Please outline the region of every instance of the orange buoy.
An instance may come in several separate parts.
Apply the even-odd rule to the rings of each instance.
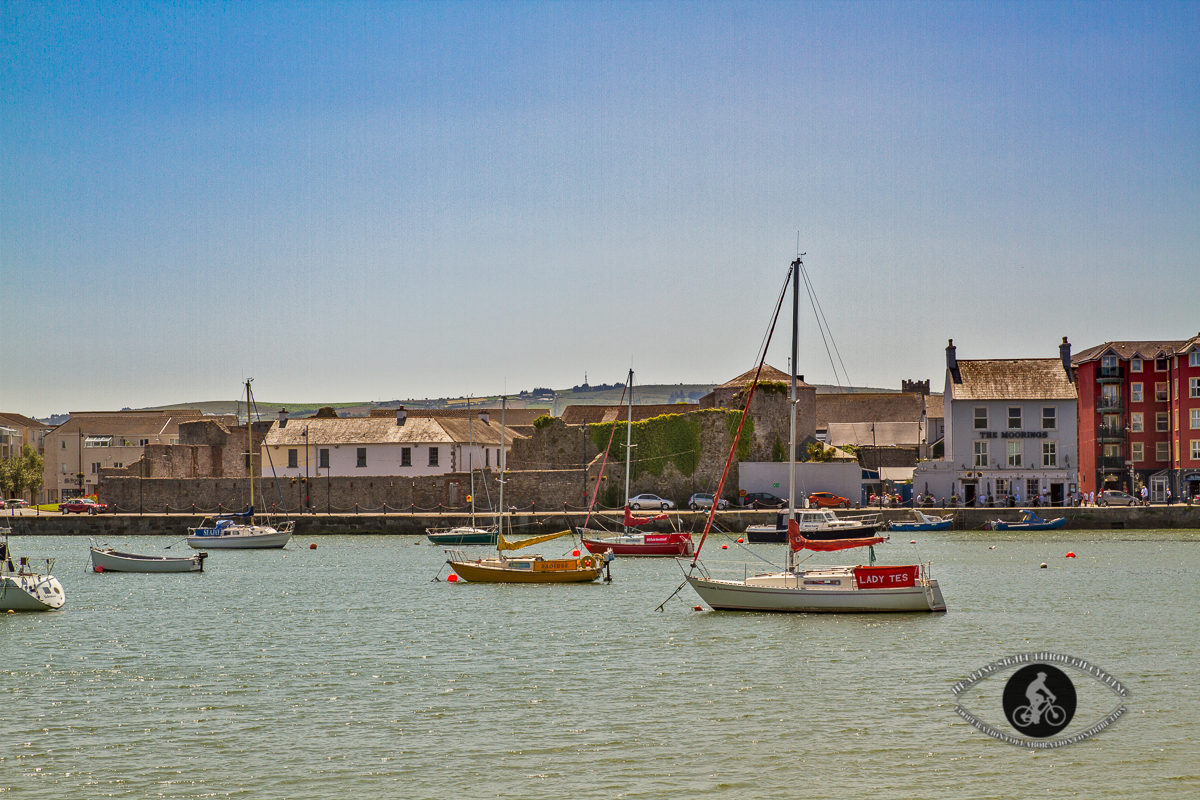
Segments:
[[[702,606],[694,606],[693,609],[695,611],[701,611],[703,610]]]
[[[1076,554],[1072,551],[1066,554],[1067,559],[1068,558],[1076,558]]]
[[[450,582],[457,582],[458,578],[457,574],[453,573],[452,573],[448,576],[447,581]]]
[[[316,543],[310,543],[309,548],[310,550],[314,550],[318,548],[317,547]]]
[[[722,549],[728,549],[728,545],[723,544],[722,547]]]
[[[743,543],[744,541],[744,539],[742,538],[738,538],[737,541],[739,543]]]
[[[572,551],[572,556],[574,557],[578,557],[581,555],[581,551],[577,549],[576,549]]]

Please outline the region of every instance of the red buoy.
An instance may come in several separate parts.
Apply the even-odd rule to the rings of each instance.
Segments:
[[[722,549],[728,549],[728,545],[723,544],[722,547]]]
[[[703,610],[702,606],[694,606],[693,609],[695,611],[701,611]]]
[[[94,567],[96,573],[103,573],[104,570],[102,566],[98,565]]]
[[[1068,558],[1076,558],[1076,554],[1072,551],[1066,554],[1067,559]]]
[[[309,548],[310,550],[314,550],[318,548],[317,547],[316,543],[310,543]]]
[[[744,541],[744,539],[742,538],[738,538],[737,541],[739,543],[743,543]]]
[[[572,551],[572,556],[574,557],[578,557],[581,555],[581,551],[577,549],[576,549]]]
[[[452,573],[448,576],[447,581],[450,582],[457,582],[458,578],[457,574],[453,573]]]

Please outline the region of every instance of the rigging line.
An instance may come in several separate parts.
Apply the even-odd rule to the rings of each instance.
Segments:
[[[804,278],[806,288],[818,327],[834,374],[834,380],[837,385],[842,388],[849,385],[849,378],[842,361],[842,371],[845,384],[839,379],[837,365],[834,361],[834,354],[837,350],[836,341],[833,342],[834,351],[830,351],[830,343],[833,339],[832,332],[816,297],[815,288],[806,272],[802,269],[801,273]],[[840,352],[837,352],[837,360],[841,362]]]
[[[610,432],[609,441],[607,445],[590,502],[588,508],[583,527],[586,528],[592,516],[592,511],[594,507],[598,492],[601,480],[603,476],[611,446],[616,429],[618,426],[615,420]],[[620,410],[624,403],[626,391],[630,390],[631,378],[628,385],[623,388],[621,399],[618,406],[617,417],[619,418],[620,414]],[[583,467],[586,473],[587,464],[585,463]]]
[[[777,300],[776,308],[763,344],[754,378],[750,385],[745,405],[740,417],[737,431],[733,439],[729,453],[708,514],[700,542],[695,550],[692,565],[696,565],[701,550],[713,525],[720,498],[739,444],[743,429],[765,360],[767,351],[779,316],[793,270],[798,267],[795,261],[788,272],[782,289]],[[792,370],[794,376],[794,364]]]
[[[267,454],[269,464],[270,463],[272,474],[280,500],[279,506],[283,511],[285,518],[291,518],[284,504],[281,486],[273,464],[273,459],[270,453],[270,449],[264,446],[263,449]],[[252,427],[249,422],[250,418],[250,409],[253,408],[253,413],[259,416],[261,421],[261,414],[256,402],[253,398],[251,389],[247,385],[247,390],[248,400],[247,404],[248,414],[248,424],[250,431],[250,440],[253,441]],[[262,490],[260,485],[260,497],[262,497],[264,507],[263,511],[266,515],[265,502],[265,496],[262,495]],[[253,470],[253,455],[251,452],[250,457],[250,469]],[[254,499],[252,495],[249,500],[252,508],[254,504]]]

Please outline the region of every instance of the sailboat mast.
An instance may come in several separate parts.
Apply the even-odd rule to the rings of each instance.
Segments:
[[[630,494],[630,469],[631,465],[632,407],[633,403],[632,390],[633,371],[630,368],[627,379],[627,384],[629,391],[628,420],[627,425],[626,457],[625,474],[625,505],[628,506]]]
[[[475,516],[473,470],[473,453],[474,447],[473,432],[470,403],[470,396],[467,399],[468,423],[469,437],[468,462],[470,474],[470,495],[471,517],[471,528],[475,529]]]
[[[502,536],[503,532],[503,522],[505,510],[504,501],[505,466],[506,462],[505,441],[505,425],[506,397],[502,397],[501,432],[501,442],[499,462],[500,472],[499,503],[498,532]]]
[[[802,264],[799,255],[792,265],[792,276],[793,310],[790,368],[790,405],[789,424],[790,424],[788,517],[789,524],[795,518],[796,466],[796,424],[798,341],[799,279]],[[789,542],[788,551],[788,564],[790,570],[793,565],[794,553]]]
[[[254,469],[252,427],[252,413],[251,390],[250,386],[252,379],[247,379],[246,383],[247,405],[248,456],[249,470],[249,505],[252,512],[254,503]],[[251,514],[251,524],[253,524],[253,514]]]

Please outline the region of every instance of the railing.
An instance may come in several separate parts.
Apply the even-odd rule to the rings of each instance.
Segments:
[[[1107,456],[1098,459],[1098,465],[1100,469],[1107,470],[1124,470],[1126,466],[1124,457],[1117,457]]]
[[[1124,376],[1124,368],[1119,366],[1111,367],[1102,367],[1097,370],[1097,380],[1101,382],[1110,382],[1123,380]]]
[[[1097,399],[1096,409],[1100,412],[1119,412],[1123,410],[1123,399],[1119,397],[1109,397],[1103,396]]]
[[[1107,440],[1113,440],[1124,441],[1124,430],[1121,426],[1103,425],[1097,427],[1097,439],[1102,441]]]

